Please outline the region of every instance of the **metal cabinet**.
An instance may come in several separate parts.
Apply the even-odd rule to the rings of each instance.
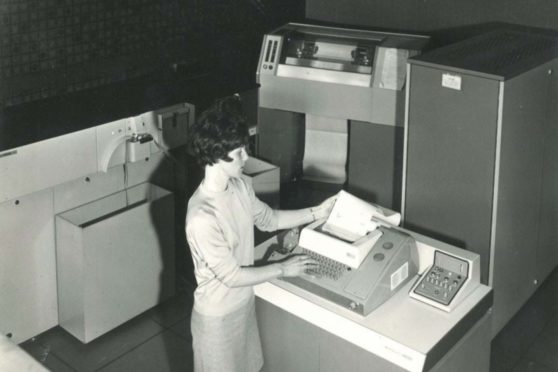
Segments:
[[[482,282],[494,287],[494,309],[493,336],[499,331],[531,295],[557,263],[556,246],[558,235],[550,226],[557,221],[558,212],[556,150],[557,145],[556,124],[558,116],[554,106],[558,97],[554,73],[558,66],[555,37],[522,29],[504,29],[495,31],[414,57],[409,62],[405,160],[403,190],[403,218],[406,227],[480,254],[482,266]]]

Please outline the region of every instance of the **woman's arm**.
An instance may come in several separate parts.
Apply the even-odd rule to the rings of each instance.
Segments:
[[[275,263],[264,266],[256,267],[241,267],[234,277],[226,285],[233,287],[247,286],[257,284],[279,277],[283,276],[287,277],[292,276],[298,276],[304,273],[306,269],[317,265],[316,261],[305,255],[297,255],[286,260],[280,263]],[[327,217],[331,211],[336,200],[336,196],[332,196],[319,205],[314,207],[296,210],[275,210],[278,221],[278,229],[286,229],[298,226],[312,222],[318,219]]]
[[[313,222],[317,219],[311,208],[303,208],[305,209],[293,210],[275,210],[276,215],[278,220],[277,225],[278,230],[287,229],[306,224]]]
[[[317,206],[314,207],[296,210],[275,210],[278,221],[278,229],[287,229],[305,224],[307,224],[319,219],[327,217],[331,211],[338,195],[334,195]]]
[[[297,255],[279,263],[275,263],[259,267],[241,267],[239,270],[231,280],[225,284],[230,287],[238,287],[255,285],[279,277],[287,277],[298,276],[304,273],[305,269],[315,266],[318,262],[304,255]]]

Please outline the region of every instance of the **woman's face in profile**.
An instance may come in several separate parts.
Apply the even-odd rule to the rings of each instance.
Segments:
[[[242,146],[231,151],[226,155],[233,160],[229,162],[220,159],[218,163],[227,175],[232,178],[239,178],[243,174],[244,166],[248,158],[248,155],[244,146]]]

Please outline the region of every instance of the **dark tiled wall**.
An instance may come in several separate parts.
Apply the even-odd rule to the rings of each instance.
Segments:
[[[105,0],[0,0],[0,98],[3,106],[7,106],[98,86],[140,75],[153,68],[154,56],[165,52],[158,63],[180,60],[185,51],[175,46],[186,44],[186,38],[195,31],[196,26],[188,7],[178,1],[124,0],[117,1]]]
[[[451,43],[486,31],[500,26],[504,23],[513,24],[558,31],[558,2],[554,0],[539,0],[535,1],[513,0],[470,0],[464,1],[458,0],[399,1],[385,0],[306,0],[306,17],[317,21],[348,25],[356,25],[369,28],[426,33],[433,37],[434,43],[441,45]]]
[[[155,71],[171,67],[211,61],[218,68],[227,69],[232,65],[214,60],[220,56],[235,57],[235,53],[249,42],[251,50],[259,50],[258,39],[268,23],[279,18],[269,15],[273,7],[259,0],[237,0],[233,1],[217,0],[0,0],[0,108],[105,85],[149,74]],[[213,45],[216,41],[226,46],[232,46],[224,53],[217,53]],[[283,18],[289,18],[289,0],[282,5],[287,11],[282,11]],[[218,37],[220,33],[227,36],[228,40]],[[254,58],[254,53],[249,53],[245,58]],[[231,66],[245,66],[237,61]]]

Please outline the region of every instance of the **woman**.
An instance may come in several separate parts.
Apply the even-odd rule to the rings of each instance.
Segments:
[[[198,161],[205,169],[204,179],[189,200],[186,221],[186,233],[193,260],[198,285],[194,294],[194,305],[191,321],[195,371],[235,371],[242,372],[259,371],[263,364],[263,359],[255,313],[253,285],[283,276],[299,276],[309,265],[315,265],[315,261],[302,255],[292,257],[283,262],[254,267],[254,224],[262,231],[271,231],[299,226],[327,216],[333,207],[334,197],[328,199],[317,207],[290,211],[274,210],[257,198],[250,184],[243,176],[243,167],[248,158],[246,147],[248,139],[248,130],[238,97],[230,97],[218,102],[201,115],[192,133],[191,148]]]

